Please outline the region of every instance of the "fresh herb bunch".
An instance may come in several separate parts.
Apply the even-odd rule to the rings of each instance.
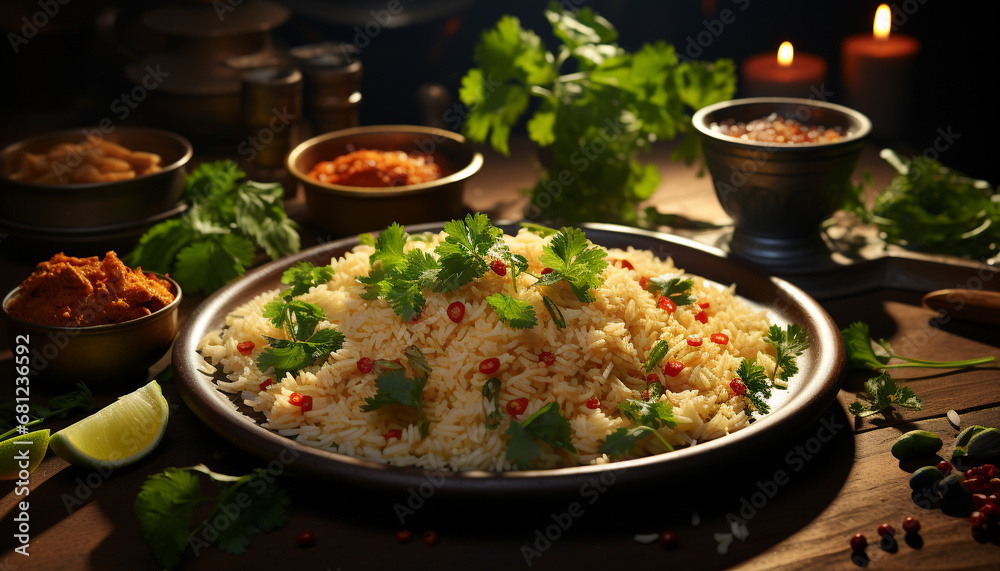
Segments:
[[[242,275],[254,260],[258,245],[272,259],[297,252],[301,246],[297,226],[285,213],[283,203],[284,190],[280,184],[243,180],[247,175],[232,160],[201,163],[187,178],[185,192],[191,207],[181,216],[158,223],[147,231],[126,258],[130,266],[141,266],[144,270],[171,274],[187,291],[209,293]]]
[[[876,198],[869,211],[860,197],[864,189],[863,183],[855,187],[855,193],[849,196],[844,208],[857,214],[862,221],[875,224],[887,243],[900,245],[918,251],[984,259],[996,256],[1000,251],[1000,194],[985,181],[972,179],[926,156],[916,156],[906,161],[891,149],[883,149],[879,155],[899,173]]]
[[[243,554],[249,545],[251,535],[280,528],[288,522],[287,506],[291,503],[287,493],[277,487],[276,480],[263,469],[256,469],[252,473],[238,477],[217,473],[200,464],[184,468],[168,468],[162,472],[149,476],[142,485],[135,501],[134,512],[139,520],[142,537],[158,563],[168,569],[177,568],[188,546],[197,551],[211,544],[228,553]],[[223,485],[217,494],[205,495],[202,491],[198,473],[207,475],[213,481]],[[195,524],[195,510],[206,504],[211,506],[211,512],[199,523]],[[222,517],[226,525],[215,523]]]
[[[489,141],[496,150],[508,155],[508,136],[536,99],[538,103],[526,125],[529,138],[543,148],[548,163],[532,191],[532,216],[569,224],[596,220],[636,224],[639,219],[638,203],[655,192],[660,178],[654,166],[639,164],[636,151],[648,148],[655,139],[670,140],[683,133],[685,137],[673,156],[691,163],[700,151],[688,111],[731,98],[735,90],[735,67],[731,59],[712,62],[681,61],[672,46],[663,42],[643,45],[636,53],[628,53],[616,43],[618,34],[612,24],[587,7],[575,11],[563,10],[554,1],[545,14],[560,45],[554,53],[547,50],[538,34],[522,28],[517,17],[503,16],[494,28],[484,33],[474,52],[475,67],[463,77],[459,98],[471,109],[463,129],[472,141]]]
[[[861,417],[869,416],[893,407],[899,407],[914,410],[921,410],[922,404],[921,399],[908,387],[896,385],[887,371],[866,381],[864,385],[864,393],[862,397],[868,402],[864,402],[860,399],[850,404],[849,411],[856,416]]]
[[[318,325],[326,319],[325,311],[318,305],[295,299],[316,286],[327,282],[333,277],[333,270],[329,266],[317,267],[305,261],[287,269],[282,276],[282,283],[291,286],[281,292],[276,300],[270,302],[264,306],[262,316],[284,332],[288,339],[278,339],[265,336],[270,346],[259,354],[256,361],[258,369],[263,372],[273,367],[279,378],[314,364],[317,360],[340,350],[346,337],[334,328],[317,329]]]

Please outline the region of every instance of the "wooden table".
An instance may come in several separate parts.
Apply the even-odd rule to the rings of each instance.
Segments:
[[[1000,537],[974,539],[966,519],[919,507],[911,499],[907,479],[916,466],[898,463],[888,452],[899,433],[916,428],[937,432],[944,441],[943,455],[949,455],[957,432],[944,417],[949,409],[958,411],[962,425],[1000,426],[1000,374],[996,367],[940,374],[916,369],[892,373],[923,398],[923,410],[876,417],[856,423],[845,411],[870,374],[849,373],[837,397],[813,424],[749,455],[751,460],[720,464],[714,472],[632,486],[609,484],[596,494],[492,500],[458,499],[437,494],[425,499],[411,491],[385,492],[283,472],[279,482],[291,495],[290,522],[279,530],[254,537],[248,552],[236,557],[208,547],[186,560],[185,569],[521,569],[651,569],[658,568],[847,569],[868,566],[880,569],[995,569],[1000,567]],[[166,435],[159,447],[138,464],[106,474],[77,468],[50,454],[31,476],[27,495],[12,483],[3,483],[0,569],[156,569],[156,564],[142,540],[132,504],[145,478],[168,467],[204,463],[220,473],[243,474],[264,463],[235,449],[207,429],[181,401],[173,382],[162,384],[172,412]],[[1000,354],[1000,336],[996,328],[940,318],[920,305],[920,287],[933,284],[963,285],[940,266],[918,281],[895,275],[890,263],[875,270],[883,276],[859,292],[823,300],[823,305],[841,328],[858,319],[870,323],[874,336],[888,338],[898,349],[936,360]],[[508,160],[490,153],[484,170],[467,191],[466,203],[500,218],[517,216],[521,203],[515,189],[530,186],[534,176],[524,146]],[[651,202],[665,211],[716,222],[727,221],[712,193],[710,179],[696,177],[694,168],[670,164],[658,150],[651,158],[660,164],[665,182]],[[15,522],[20,500],[28,502],[30,558],[15,552]],[[31,267],[7,255],[1,260],[3,292],[14,286]],[[670,530],[677,534],[676,549],[639,544],[633,536]],[[731,522],[744,523],[749,536],[734,541],[726,555],[719,554],[715,534],[731,532]],[[897,528],[895,548],[880,548],[876,528],[885,521]],[[882,185],[891,175],[868,148],[860,168],[871,168]],[[849,548],[848,539],[861,531],[871,544],[860,557]],[[13,365],[9,350],[0,356],[0,376],[10,388]],[[919,535],[904,537],[900,524],[909,515],[922,523]],[[298,548],[295,538],[305,530],[316,534],[315,547]],[[313,245],[324,234],[306,224],[303,245]],[[409,544],[397,544],[395,533],[406,527],[417,537]],[[427,529],[437,532],[438,543],[427,547],[419,538]],[[96,394],[101,407],[119,395],[115,391]],[[288,204],[290,213],[302,215],[301,196]],[[398,505],[414,508],[401,524]],[[189,295],[184,310],[189,313],[198,301]],[[32,398],[44,398],[44,387],[34,387]],[[50,424],[54,430],[83,415]],[[986,281],[984,288],[999,289],[1000,281]],[[953,276],[971,275],[966,265]]]

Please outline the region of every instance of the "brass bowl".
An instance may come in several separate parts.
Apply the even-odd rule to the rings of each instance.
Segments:
[[[466,181],[481,168],[484,159],[461,135],[445,130],[420,126],[387,125],[354,128],[335,131],[312,138],[296,146],[289,154],[286,162],[289,172],[303,185],[309,214],[317,224],[337,236],[345,236],[383,228],[394,222],[408,224],[458,218],[464,214],[463,192]],[[455,170],[452,174],[427,183],[393,187],[359,187],[325,183],[309,177],[308,173],[316,164],[359,149],[394,150],[424,153],[438,152]]]
[[[92,228],[133,222],[163,213],[175,207],[183,195],[187,165],[193,154],[191,144],[181,136],[167,131],[142,127],[117,127],[104,131],[96,127],[60,131],[37,136],[12,144],[0,151],[0,210],[4,219],[12,223],[37,227],[76,228]],[[46,153],[59,143],[81,143],[88,134],[94,134],[132,150],[156,153],[161,156],[161,171],[122,181],[98,183],[59,185],[41,184],[12,180],[8,177],[19,170],[25,152]]]
[[[792,265],[801,260],[821,255],[825,249],[819,234],[820,226],[840,205],[866,138],[871,131],[871,122],[865,115],[847,107],[809,99],[773,97],[761,97],[727,101],[708,106],[693,114],[693,125],[699,132],[706,164],[711,174],[719,202],[733,220],[735,227],[730,245],[733,254],[769,265]],[[731,120],[746,122],[766,117],[773,113],[807,124],[818,124],[828,128],[841,127],[846,135],[833,143],[797,144],[747,141],[721,134],[711,128],[711,124]]]
[[[149,368],[167,353],[178,330],[178,310],[182,296],[180,286],[170,277],[154,274],[170,282],[176,298],[164,308],[140,318],[120,323],[85,327],[63,327],[39,325],[11,316],[6,309],[9,303],[19,295],[19,287],[14,289],[4,297],[0,312],[6,324],[9,346],[15,357],[28,356],[26,365],[17,360],[18,367],[25,366],[27,374],[49,382],[72,385],[80,380],[92,388],[127,383],[140,383],[146,380]]]

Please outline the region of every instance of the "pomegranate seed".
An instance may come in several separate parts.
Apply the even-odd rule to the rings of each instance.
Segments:
[[[300,406],[301,412],[305,413],[312,410],[313,402],[313,397],[308,395],[302,396],[302,402]]]
[[[682,362],[675,360],[669,360],[663,369],[664,374],[671,377],[675,377],[686,367]]]
[[[517,417],[524,413],[527,408],[528,403],[528,399],[524,397],[521,398],[513,399],[506,404],[506,409],[509,415],[516,418]]]
[[[996,469],[994,465],[990,464],[985,464],[980,467],[981,474],[987,479],[993,478],[996,473]]]
[[[552,272],[554,270],[550,267],[546,267],[541,270],[541,275],[545,275]]]
[[[456,323],[460,322],[463,318],[465,313],[465,305],[461,302],[456,301],[450,304],[447,309],[447,313],[450,320]]]
[[[490,374],[494,373],[499,369],[500,363],[498,358],[489,358],[482,361],[479,365],[479,371],[484,374]]]
[[[552,365],[556,362],[556,358],[551,352],[542,352],[539,356],[539,362],[543,363],[547,367]]]
[[[639,280],[639,284],[642,289],[645,290],[650,280],[651,279],[647,276],[642,276]]]
[[[968,469],[965,473],[966,477],[971,477],[980,475],[980,471],[979,467],[973,467]]]
[[[422,537],[423,541],[426,545],[430,546],[435,544],[437,540],[437,536],[436,532],[428,530],[424,533]]]
[[[936,464],[937,469],[945,475],[950,474],[953,468],[953,466],[949,461],[943,460]]]
[[[919,531],[921,527],[919,521],[912,517],[907,516],[904,520],[902,526],[903,530],[907,533],[915,533]]]
[[[237,349],[241,354],[245,356],[249,356],[252,352],[256,345],[251,341],[245,341],[237,344]]]
[[[978,509],[986,517],[988,521],[996,521],[1000,520],[1000,510],[997,506],[992,503],[986,503]]]
[[[703,324],[707,324],[708,318],[707,314],[703,311],[699,311],[695,316],[695,319]]]
[[[987,488],[994,493],[1000,493],[1000,478],[995,477],[991,478],[987,484]]]
[[[586,407],[590,409],[598,409],[600,406],[600,400],[596,397],[590,397],[586,402]]]
[[[703,299],[699,299],[697,303],[698,306],[703,309],[706,309],[710,307],[710,302],[707,302],[709,301]]]
[[[867,540],[862,533],[856,533],[850,540],[850,545],[853,550],[858,551],[865,549],[867,545]]]
[[[686,341],[688,345],[694,347],[700,347],[703,343],[703,339],[700,337],[688,337]]]
[[[403,529],[399,531],[395,534],[397,542],[402,543],[407,543],[412,540],[413,535],[411,531]]]
[[[980,492],[986,489],[987,481],[982,478],[983,477],[977,475],[977,476],[968,477],[963,481],[963,485],[969,490],[975,492]]]
[[[669,313],[673,313],[677,308],[675,303],[667,297],[661,296],[658,301],[658,306],[665,311]]]
[[[316,543],[316,538],[314,534],[309,531],[305,531],[298,536],[296,540],[297,544],[301,547],[306,548],[314,546]]]
[[[647,383],[659,382],[659,378],[658,374],[654,372],[655,373],[649,373],[646,378]]]
[[[384,438],[387,442],[392,439],[401,439],[402,435],[402,429],[393,429],[388,431],[384,434]]]
[[[501,260],[493,260],[491,263],[491,268],[493,272],[502,277],[507,275],[507,267],[505,263]]]
[[[715,343],[720,345],[724,345],[728,343],[729,339],[728,335],[721,333],[715,333],[710,336],[710,340]]]
[[[649,398],[649,390],[645,390],[642,392],[642,396],[643,400],[648,400]]]
[[[891,537],[895,535],[895,529],[888,523],[884,523],[879,526],[877,531],[880,536],[887,536]]]
[[[745,385],[742,380],[737,378],[738,379],[733,379],[730,383],[730,387],[736,396],[740,396],[745,394],[746,390]]]
[[[357,366],[358,370],[363,374],[370,373],[374,368],[374,361],[367,357],[363,357],[357,361]]]
[[[989,498],[985,494],[977,493],[971,496],[973,506],[977,509],[990,502]]]
[[[666,548],[676,547],[677,540],[676,533],[672,531],[666,531],[661,533],[659,537],[659,541],[660,545]]]
[[[297,392],[291,394],[288,399],[290,404],[294,406],[301,406],[303,402],[303,395]]]
[[[970,515],[969,520],[971,527],[976,528],[980,528],[985,526],[988,522],[988,518],[982,512],[977,510],[978,511],[973,511]]]
[[[273,380],[271,379],[266,379],[266,380],[260,383],[259,386],[259,390],[262,391],[266,390],[269,387],[273,384]]]

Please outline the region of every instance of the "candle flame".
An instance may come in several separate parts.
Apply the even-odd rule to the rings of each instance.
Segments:
[[[777,53],[777,58],[779,65],[786,67],[791,65],[794,57],[794,52],[792,44],[785,40],[780,46]]]
[[[873,30],[874,37],[879,40],[885,40],[889,38],[891,25],[891,12],[889,6],[885,4],[881,4],[878,8],[874,19]]]

